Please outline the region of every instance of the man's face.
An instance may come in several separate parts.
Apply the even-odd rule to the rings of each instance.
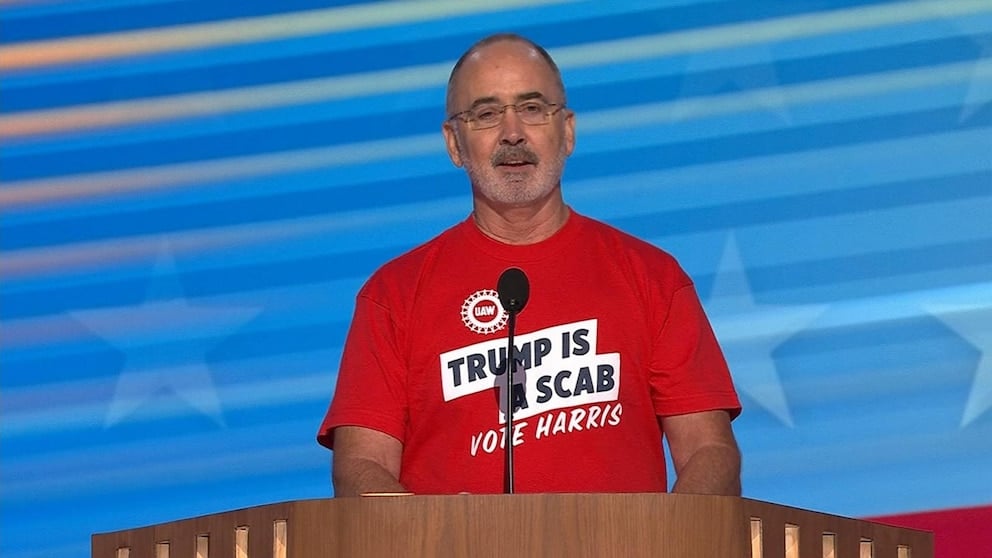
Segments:
[[[471,180],[475,198],[498,207],[524,206],[545,199],[558,188],[566,159],[574,148],[574,116],[569,110],[562,110],[552,116],[548,125],[525,125],[511,107],[502,116],[501,125],[476,131],[457,118],[446,122],[443,128],[448,153],[455,166],[464,166]],[[537,96],[550,103],[562,104],[564,100],[553,71],[539,54],[526,44],[514,41],[501,41],[482,48],[465,61],[457,74],[449,95],[449,113],[457,113],[468,109],[478,102],[487,101],[497,106],[512,104]]]

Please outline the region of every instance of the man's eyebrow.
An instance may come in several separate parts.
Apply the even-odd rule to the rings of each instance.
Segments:
[[[547,101],[547,99],[541,92],[537,91],[531,91],[533,92],[524,93],[517,96],[517,102],[528,100],[537,99],[541,99]]]
[[[503,104],[502,100],[494,96],[489,96],[475,99],[470,106],[469,109],[484,105]],[[517,95],[515,102],[517,103],[528,100],[537,99],[547,100],[545,96],[539,91],[533,91]]]
[[[476,99],[472,102],[469,108],[469,110],[482,105],[497,104],[501,101],[497,97],[493,96],[489,96]]]

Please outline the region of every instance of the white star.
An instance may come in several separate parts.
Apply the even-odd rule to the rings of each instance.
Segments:
[[[982,51],[976,64],[969,88],[963,103],[962,113],[958,120],[962,122],[971,118],[979,112],[980,107],[992,101],[992,40],[985,38],[982,42]]]
[[[981,353],[974,379],[963,414],[960,427],[964,428],[992,407],[992,283],[988,283],[980,298],[958,303],[951,302],[927,304],[923,306],[926,310],[940,319],[964,339],[976,347]]]
[[[992,101],[992,41],[987,36],[980,16],[972,17],[965,17],[960,11],[960,6],[967,7],[968,2],[959,2],[955,5],[943,1],[939,2],[931,0],[917,0],[917,4],[926,8],[938,18],[965,34],[969,35],[971,39],[981,50],[977,57],[976,63],[971,81],[967,92],[962,102],[962,109],[958,122],[964,122],[977,114],[982,106]],[[984,11],[988,12],[988,5],[984,5]]]
[[[124,354],[125,362],[117,382],[114,395],[104,421],[105,428],[117,424],[145,405],[169,403],[164,395],[173,395],[224,427],[223,414],[210,371],[205,364],[205,352],[217,342],[216,337],[230,331],[257,315],[258,308],[215,308],[190,306],[182,293],[170,252],[166,249],[160,249],[145,302],[137,305],[73,312],[72,316],[92,332],[105,339]],[[182,413],[187,411],[172,409],[167,413]]]
[[[726,357],[737,387],[786,425],[793,427],[793,418],[771,353],[784,340],[811,322],[824,311],[825,305],[784,306],[755,304],[735,239],[731,234],[725,248],[707,305],[707,311]]]

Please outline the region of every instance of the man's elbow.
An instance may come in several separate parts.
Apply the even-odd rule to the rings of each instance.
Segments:
[[[736,444],[718,442],[699,447],[682,467],[677,467],[677,479],[672,492],[715,495],[740,496],[742,492],[741,477],[741,454]]]

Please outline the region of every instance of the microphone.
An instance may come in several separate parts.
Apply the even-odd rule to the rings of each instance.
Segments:
[[[510,316],[513,316],[524,308],[529,298],[529,282],[527,277],[521,269],[512,267],[505,270],[500,276],[498,280],[497,291],[500,303]]]
[[[508,342],[506,362],[506,387],[504,400],[505,404],[505,428],[504,433],[505,449],[504,493],[509,494],[514,494],[513,435],[513,377],[516,370],[516,363],[513,338],[515,330],[516,316],[525,306],[529,298],[529,281],[524,272],[518,268],[512,267],[507,269],[500,275],[497,285],[497,293],[501,304],[508,315]]]

